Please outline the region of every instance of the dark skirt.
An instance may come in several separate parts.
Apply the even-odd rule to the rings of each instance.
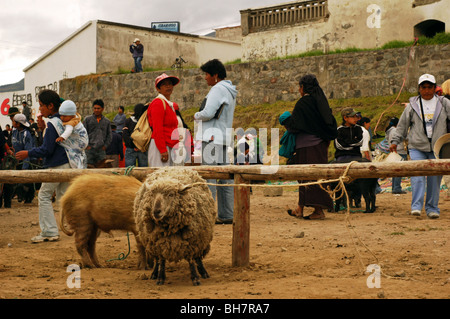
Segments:
[[[329,209],[333,209],[333,201],[329,194],[318,185],[313,185],[309,186],[299,186],[299,206],[304,206],[311,207],[318,206],[322,208]],[[323,141],[316,146],[305,147],[296,149],[294,157],[293,164],[328,164],[328,151],[329,141]],[[299,183],[306,183],[311,181],[299,181]],[[326,189],[327,184],[321,185]]]

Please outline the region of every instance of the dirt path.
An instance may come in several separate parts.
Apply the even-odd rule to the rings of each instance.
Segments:
[[[67,270],[68,266],[79,263],[80,259],[75,249],[74,239],[62,234],[60,242],[32,244],[29,239],[39,233],[37,199],[31,204],[25,205],[14,200],[12,209],[0,208],[0,298],[15,299],[85,298],[90,299],[182,299],[293,299],[342,298],[358,299],[397,298],[450,298],[450,200],[446,200],[447,190],[441,193],[441,218],[436,220],[408,215],[410,208],[411,192],[405,195],[379,194],[377,198],[377,211],[373,214],[364,214],[360,211],[352,212],[349,218],[343,213],[329,213],[324,221],[310,221],[293,218],[286,213],[286,205],[295,206],[297,194],[293,188],[285,188],[282,197],[264,197],[260,187],[251,196],[251,219],[250,266],[245,268],[235,268],[231,266],[232,225],[216,225],[211,252],[205,259],[205,266],[212,278],[201,280],[202,284],[196,288],[191,284],[187,263],[168,264],[167,281],[164,286],[157,286],[154,281],[149,279],[150,271],[138,271],[135,239],[130,235],[131,253],[124,261],[105,261],[117,257],[119,253],[128,251],[127,235],[123,232],[114,232],[114,238],[103,233],[98,240],[97,252],[105,267],[100,269],[80,269],[81,288],[69,288],[66,281],[71,274]],[[368,278],[371,274],[365,271],[371,263],[381,266],[381,278],[369,280],[372,285],[379,284],[379,288],[368,288]]]

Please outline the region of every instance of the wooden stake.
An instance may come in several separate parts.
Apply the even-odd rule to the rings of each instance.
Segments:
[[[249,265],[249,254],[250,232],[250,187],[238,186],[234,188],[234,207],[233,230],[232,253],[232,266],[237,267],[245,267]],[[241,174],[235,174],[234,179],[234,184],[249,184],[249,181],[242,178]]]

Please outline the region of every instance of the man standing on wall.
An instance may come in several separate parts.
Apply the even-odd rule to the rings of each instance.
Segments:
[[[142,72],[143,70],[141,62],[143,58],[144,46],[140,43],[140,39],[136,38],[132,44],[130,45],[129,49],[132,54],[135,63],[134,72],[137,73]]]
[[[92,167],[102,161],[106,159],[106,148],[110,145],[112,141],[111,122],[106,118],[102,115],[104,108],[104,102],[100,99],[93,101],[93,114],[86,117],[83,123],[87,131],[89,139],[89,143],[86,149],[87,163],[88,167]]]

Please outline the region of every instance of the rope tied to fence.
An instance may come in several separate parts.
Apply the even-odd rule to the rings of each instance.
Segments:
[[[119,253],[118,257],[116,258],[107,260],[107,262],[113,261],[116,260],[125,260],[128,256],[130,253],[131,249],[129,236],[129,232],[127,232],[128,246],[128,252],[125,256],[125,253]],[[131,172],[136,167],[132,165],[133,166],[130,166],[126,167],[124,174],[126,176],[130,176]]]
[[[327,192],[334,201],[344,196],[346,197],[347,207],[345,215],[345,220],[347,224],[346,230],[349,231],[352,242],[363,270],[365,270],[362,255],[357,248],[357,244],[354,237],[356,237],[357,241],[371,254],[376,261],[376,263],[379,263],[379,259],[371,249],[367,246],[356,232],[350,220],[350,199],[345,184],[351,182],[352,178],[348,174],[351,167],[354,163],[359,163],[356,161],[351,161],[345,168],[344,172],[339,178],[326,180],[323,179],[313,182],[300,183],[295,185],[290,185],[288,186],[305,187],[313,185],[319,185],[323,190]],[[191,186],[206,185],[224,187],[286,187],[286,185],[278,185],[274,184],[270,185],[262,184],[253,184],[249,183],[241,184],[222,184],[203,182],[198,182],[191,184]],[[330,184],[338,182],[334,189],[330,189]],[[388,278],[397,278],[387,275],[381,270],[381,274]],[[336,193],[340,192],[340,196],[336,197]],[[327,184],[325,188],[324,184]]]

